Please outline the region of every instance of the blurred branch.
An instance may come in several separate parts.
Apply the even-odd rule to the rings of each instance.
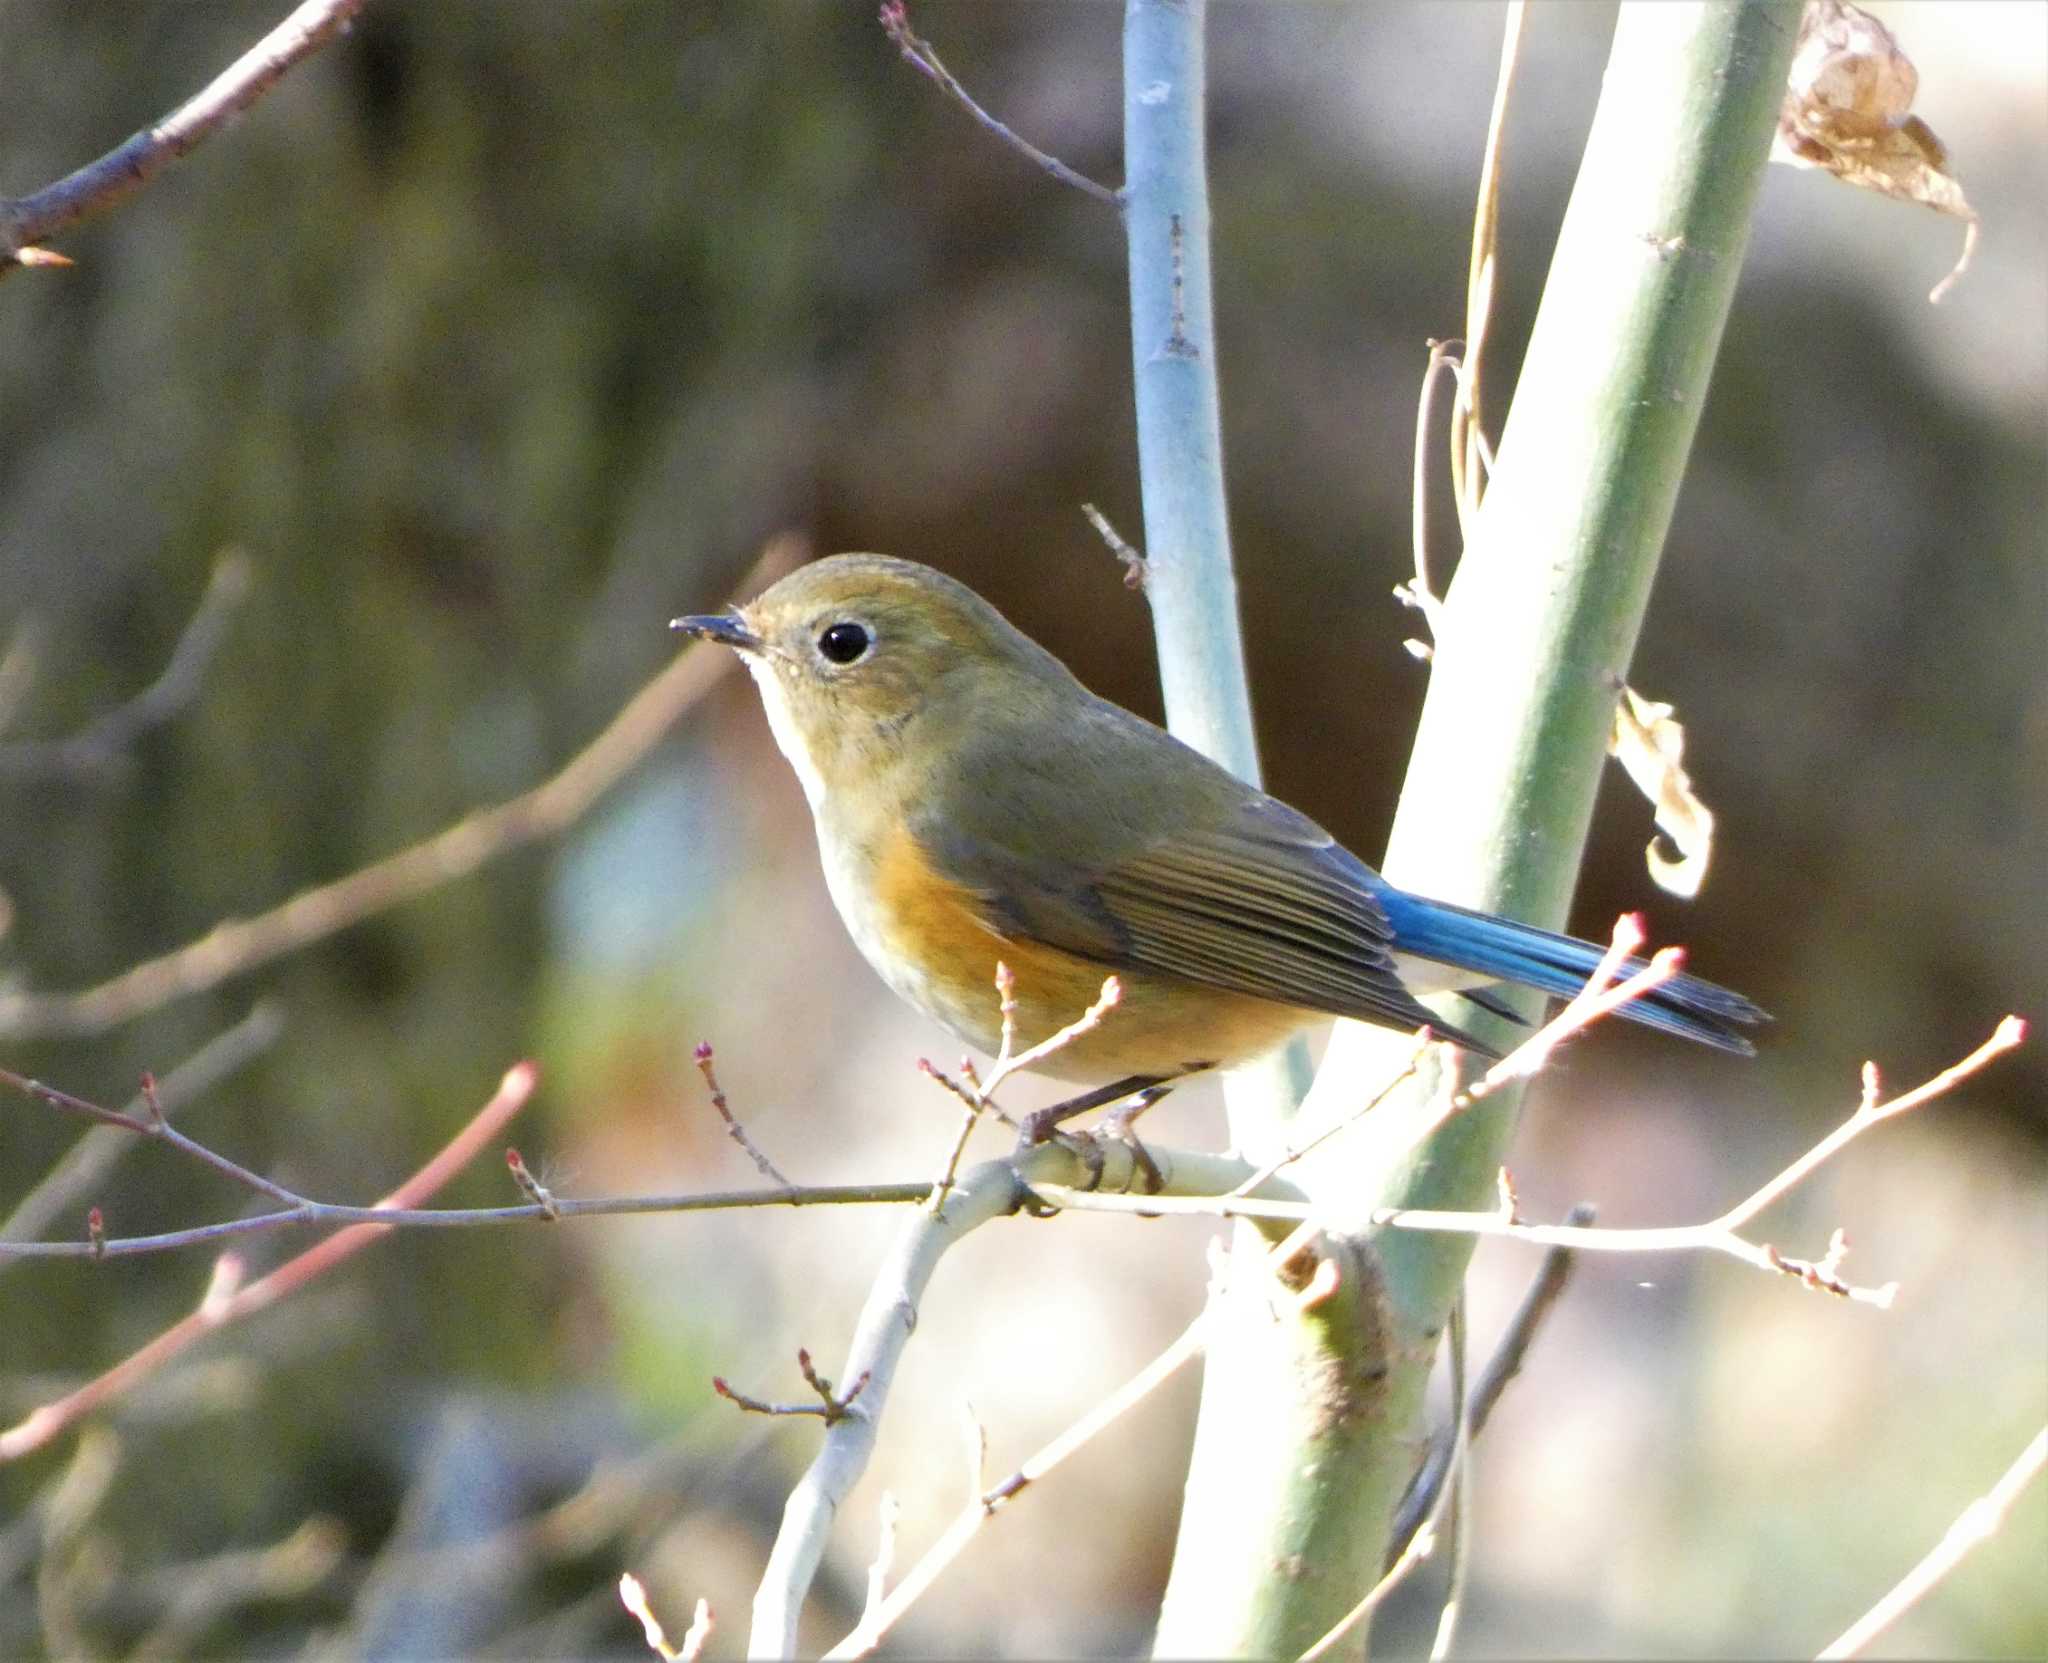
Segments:
[[[1970,1551],[1997,1533],[2014,1504],[2048,1464],[2048,1427],[2041,1429],[1986,1495],[1971,1503],[1950,1527],[1938,1544],[1889,1593],[1817,1656],[1823,1660],[1849,1658],[1858,1654],[1952,1572]]]
[[[1505,13],[1503,43],[1476,194],[1473,237],[1469,256],[1464,364],[1451,419],[1451,463],[1453,487],[1461,523],[1469,539],[1483,495],[1486,469],[1490,468],[1483,423],[1482,382],[1488,328],[1497,281],[1499,199],[1505,118],[1518,63],[1526,10],[1525,0],[1510,0]]]
[[[118,1364],[78,1389],[38,1408],[14,1426],[0,1431],[0,1462],[12,1461],[37,1449],[107,1401],[123,1393],[206,1336],[285,1297],[389,1232],[391,1224],[365,1222],[332,1235],[253,1283],[242,1285],[239,1256],[225,1253],[217,1262],[200,1306]],[[507,1072],[496,1093],[434,1158],[397,1188],[376,1211],[409,1209],[441,1188],[475,1156],[529,1100],[539,1077],[532,1064],[523,1062]]]
[[[881,25],[904,59],[962,106],[985,131],[1057,180],[1115,209],[1122,206],[1119,193],[1080,173],[1028,142],[982,107],[942,63],[933,48],[910,28],[905,0],[884,0],[878,11]]]
[[[34,246],[73,224],[120,203],[253,104],[297,64],[347,29],[366,0],[306,0],[203,90],[152,127],[139,132],[96,161],[21,199],[0,199],[0,279],[22,265],[71,263]]]
[[[317,1517],[305,1520],[286,1537],[266,1547],[236,1550],[154,1569],[149,1579],[164,1600],[165,1613],[124,1658],[123,1663],[146,1663],[204,1655],[200,1645],[208,1630],[240,1606],[303,1596],[327,1581],[347,1561],[348,1533],[337,1520]]]
[[[996,1514],[1030,1485],[1043,1478],[1067,1458],[1162,1385],[1204,1350],[1203,1319],[1199,1316],[1173,1342],[1125,1384],[1107,1395],[998,1484],[976,1495],[894,1588],[865,1612],[858,1626],[823,1655],[829,1659],[860,1657],[869,1654]]]
[[[731,653],[685,651],[632,698],[608,726],[553,777],[518,797],[470,815],[426,839],[336,881],[306,890],[255,918],[224,921],[196,940],[77,993],[0,992],[0,1037],[82,1037],[98,1033],[169,1002],[217,985],[462,876],[512,849],[559,833],[580,818],[733,664]],[[742,581],[747,589],[783,568],[789,556],[784,541],[777,539]]]
[[[1572,1248],[1558,1244],[1545,1253],[1534,1280],[1509,1323],[1472,1394],[1466,1416],[1468,1439],[1478,1438],[1507,1387],[1518,1374],[1536,1335],[1562,1296],[1573,1269]],[[1414,1535],[1434,1513],[1436,1499],[1450,1470],[1459,1439],[1456,1424],[1437,1436],[1397,1514],[1389,1550],[1390,1561],[1403,1555]],[[1564,1226],[1575,1229],[1590,1224],[1596,1212],[1590,1204],[1580,1204],[1569,1211]]]
[[[106,712],[75,734],[59,740],[0,742],[0,777],[25,778],[48,775],[81,775],[103,771],[119,760],[138,736],[171,720],[197,697],[207,668],[224,638],[232,614],[252,588],[250,562],[240,550],[227,550],[217,560],[199,602],[158,678],[134,697]]]
[[[61,1213],[80,1203],[88,1191],[103,1183],[115,1165],[139,1143],[128,1127],[105,1123],[86,1132],[0,1224],[0,1241],[26,1241],[41,1236]],[[173,1114],[269,1049],[283,1031],[283,1016],[275,1005],[259,1002],[243,1020],[211,1040],[155,1084],[156,1107],[165,1117]],[[147,1105],[140,1094],[121,1111],[139,1123]],[[19,1262],[0,1255],[0,1275]]]

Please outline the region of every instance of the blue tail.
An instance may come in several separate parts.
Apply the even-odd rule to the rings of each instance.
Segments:
[[[1383,886],[1375,894],[1391,925],[1395,951],[1564,997],[1578,993],[1604,953],[1589,943],[1511,920]],[[1681,975],[1622,1007],[1616,1015],[1732,1053],[1754,1055],[1754,1046],[1741,1029],[1769,1020],[1767,1013],[1741,995],[1693,975]],[[1643,968],[1643,960],[1632,960],[1623,974]]]

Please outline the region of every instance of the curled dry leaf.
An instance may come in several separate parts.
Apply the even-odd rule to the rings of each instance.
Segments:
[[[1618,759],[1635,784],[1653,804],[1655,822],[1677,853],[1667,854],[1662,838],[1653,838],[1645,852],[1651,879],[1667,892],[1689,899],[1698,895],[1709,864],[1715,816],[1697,796],[1682,765],[1684,730],[1673,718],[1672,705],[1649,701],[1624,685],[1617,700],[1609,753]]]
[[[1803,11],[1793,63],[1773,145],[1773,160],[1826,170],[1846,183],[1924,205],[1965,222],[1964,245],[1954,268],[1929,294],[1930,302],[1939,302],[1972,262],[1980,221],[1949,168],[1947,150],[1926,123],[1909,111],[1919,82],[1916,69],[1881,22],[1845,0],[1809,0]]]

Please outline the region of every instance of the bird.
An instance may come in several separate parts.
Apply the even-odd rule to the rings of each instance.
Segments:
[[[1148,1103],[1187,1075],[1248,1063],[1313,1024],[1338,1016],[1433,1035],[1490,1061],[1499,1050],[1419,1004],[1419,997],[1455,991],[1494,1013],[1521,1020],[1484,988],[1506,982],[1566,997],[1581,989],[1603,950],[1584,941],[1397,888],[1302,813],[1244,781],[1151,722],[1090,692],[1064,664],[969,587],[926,564],[861,552],[818,559],[725,613],[676,617],[672,629],[737,651],[758,687],[774,739],[798,777],[814,821],[828,891],[859,952],[894,992],[978,1051],[999,1053],[1004,1019],[992,985],[999,960],[1013,980],[1015,1046],[1033,1046],[1076,1020],[1114,975],[1121,994],[1105,1017],[1042,1060],[1036,1072],[1092,1088],[1032,1122],[1035,1137],[1076,1111],[1141,1095]],[[1748,1030],[1768,1017],[1746,997],[1688,973],[1621,1007],[1625,1018],[1728,1052],[1752,1054]]]

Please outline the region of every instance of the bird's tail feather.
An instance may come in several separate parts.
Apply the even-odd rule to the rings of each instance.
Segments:
[[[1567,936],[1405,892],[1384,889],[1378,897],[1392,925],[1397,951],[1567,998],[1579,992],[1603,955],[1601,947]],[[1742,1030],[1768,1020],[1768,1015],[1744,996],[1699,977],[1683,974],[1619,1008],[1618,1016],[1736,1054],[1754,1055],[1754,1046]],[[1624,966],[1624,976],[1644,967],[1640,959]]]

